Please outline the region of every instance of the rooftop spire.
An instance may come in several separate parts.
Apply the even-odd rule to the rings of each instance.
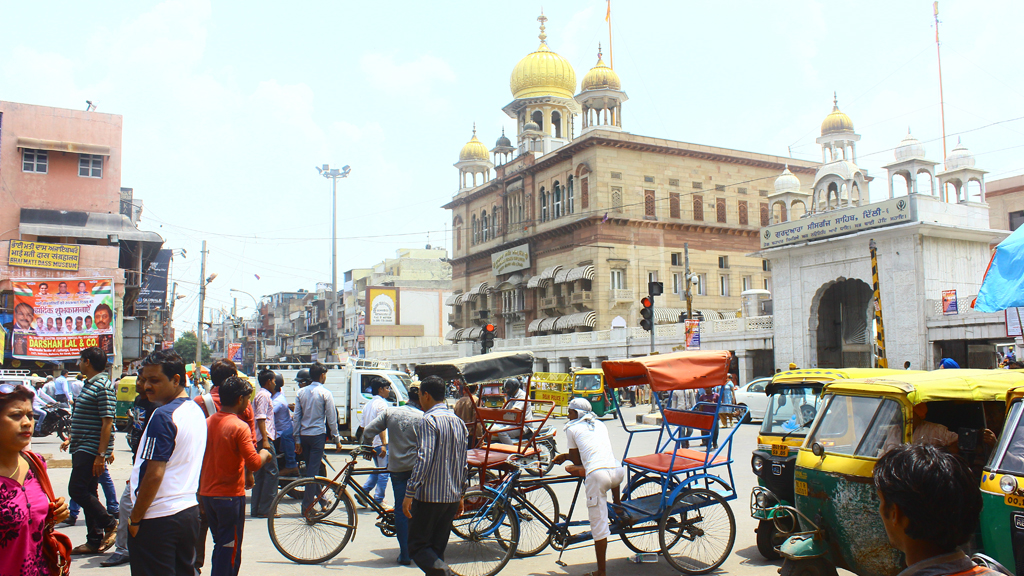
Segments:
[[[541,14],[537,19],[540,23],[540,29],[539,38],[542,45],[546,45],[546,40],[547,36],[545,32],[545,24],[548,19],[543,13],[543,11],[541,8]]]
[[[600,61],[602,58],[602,51],[600,42],[599,41],[598,50],[598,60]]]
[[[837,93],[838,92],[834,91],[834,108],[837,109],[838,109],[837,100]]]

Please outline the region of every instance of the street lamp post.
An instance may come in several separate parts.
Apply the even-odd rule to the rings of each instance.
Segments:
[[[207,252],[206,247],[206,241],[203,239],[201,257],[200,290],[198,318],[196,336],[197,343],[196,347],[194,373],[193,371],[193,380],[197,381],[201,373],[202,348],[203,340],[202,336],[205,298],[206,294],[206,286],[216,278],[217,274],[213,273],[207,277],[205,271],[206,256]]]
[[[336,349],[337,333],[337,303],[337,276],[336,233],[336,200],[337,180],[348,176],[351,170],[347,164],[340,169],[331,169],[327,163],[316,169],[324,177],[332,180],[332,236],[331,247],[332,259],[331,282],[331,304],[328,359]]]

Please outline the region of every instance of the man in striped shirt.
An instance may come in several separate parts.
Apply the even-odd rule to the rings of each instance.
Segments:
[[[454,518],[462,511],[467,471],[467,449],[468,431],[463,421],[445,405],[445,383],[438,377],[432,376],[424,379],[420,387],[420,403],[425,412],[418,431],[416,460],[403,503],[403,514],[411,519],[409,527],[409,551],[413,561],[428,575],[450,575],[451,571],[444,561],[444,554]]]

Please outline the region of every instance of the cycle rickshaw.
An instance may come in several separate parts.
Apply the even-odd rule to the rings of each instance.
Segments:
[[[629,548],[639,553],[659,552],[676,570],[686,574],[705,574],[719,567],[730,554],[735,540],[736,523],[728,501],[736,499],[731,450],[735,427],[715,446],[701,452],[684,447],[689,441],[712,444],[720,410],[736,410],[745,417],[746,407],[699,401],[693,410],[676,410],[664,406],[656,394],[663,425],[657,428],[642,428],[628,425],[620,411],[620,422],[630,436],[623,459],[628,474],[620,510],[610,506],[611,534],[617,534]],[[560,551],[591,540],[590,532],[571,533],[571,528],[584,526],[589,522],[571,520],[584,478],[570,475],[522,480],[521,468],[512,470],[497,487],[488,484],[466,494],[467,512],[457,520],[467,533],[494,537],[495,541],[514,550],[524,515],[547,529],[547,544]],[[725,384],[731,355],[724,351],[685,352],[602,363],[607,384],[611,389],[648,384],[656,393],[718,387]],[[578,484],[567,517],[549,513],[531,504],[522,494],[523,487],[546,486],[565,482]],[[658,432],[654,453],[640,456],[629,456],[635,434]],[[496,575],[508,559],[475,573],[484,576]],[[519,468],[520,457],[512,457],[506,463]]]

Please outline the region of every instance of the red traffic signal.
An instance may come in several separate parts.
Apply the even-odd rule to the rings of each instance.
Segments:
[[[484,327],[484,331],[487,332],[493,333],[495,329],[494,325],[492,324],[488,324]]]
[[[641,306],[644,308],[652,308],[653,306],[653,299],[649,297],[645,297],[641,299]]]
[[[648,331],[652,331],[654,324],[654,314],[653,310],[654,304],[654,299],[650,295],[641,299],[640,303],[641,307],[640,313],[642,318],[640,324],[642,328]]]

